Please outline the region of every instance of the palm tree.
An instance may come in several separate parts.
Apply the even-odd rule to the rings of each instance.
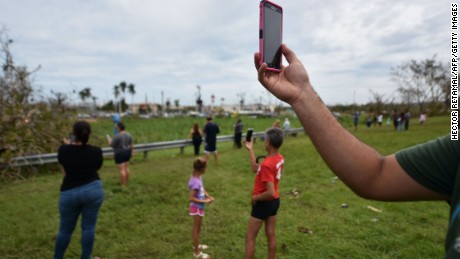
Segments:
[[[128,91],[130,95],[131,93],[132,99],[132,112],[134,112],[133,109],[134,108],[133,105],[134,105],[133,100],[134,94],[136,93],[135,89],[135,85],[131,83],[128,86]]]
[[[93,106],[95,110],[96,108],[97,104],[96,106],[96,100],[99,99],[95,96],[92,96],[91,98],[93,102]]]
[[[79,93],[80,99],[81,97],[82,102],[85,102],[86,99],[90,97],[91,97],[91,89],[89,88],[86,88],[82,89]]]
[[[127,87],[127,83],[125,81],[121,81],[123,82],[120,82],[119,86],[121,91],[123,94],[123,96]]]
[[[170,108],[171,104],[169,97],[166,102],[166,111],[169,112],[170,112]]]
[[[181,100],[178,99],[174,100],[174,103],[177,110],[179,109],[180,105],[180,101]]]
[[[123,97],[122,99],[125,100],[125,91],[127,87],[127,85],[125,81],[121,81],[123,82],[120,82],[119,87],[122,93]]]
[[[122,99],[124,100],[126,89],[132,95],[132,99],[135,92],[135,88],[134,84],[130,83],[129,86],[125,81],[121,81],[119,84],[114,86],[115,94],[116,97],[122,93],[123,97]],[[119,111],[121,114],[121,109],[120,107],[121,101],[120,99],[119,106]]]
[[[117,85],[114,86],[114,91],[115,99],[118,100],[118,97],[120,94],[119,86]],[[119,113],[121,112],[120,109],[120,105],[119,108]],[[115,109],[116,111],[116,106]]]
[[[78,93],[83,103],[85,103],[85,101],[86,99],[91,97],[92,96],[91,91],[91,89],[87,87],[87,88],[82,89],[79,93]]]

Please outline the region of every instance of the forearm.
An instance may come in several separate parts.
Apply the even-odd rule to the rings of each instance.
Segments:
[[[329,110],[322,102],[312,87],[308,85],[298,98],[292,105],[302,124],[306,132],[310,137],[317,150],[330,168],[336,174],[353,190],[360,195],[367,196],[366,192],[371,189],[374,182],[378,177],[385,159],[376,150],[361,142],[341,126]]]
[[[274,195],[274,193],[268,190],[264,192],[264,193],[256,195],[253,196],[253,201],[262,201],[269,200],[273,199]]]
[[[249,157],[251,170],[255,173],[256,171],[257,173],[258,165],[256,161],[256,158],[253,150],[251,149],[252,150],[248,150]]]
[[[205,204],[203,203],[208,203],[208,199],[202,199],[204,200],[196,198],[191,198],[190,201],[196,203],[201,203]]]

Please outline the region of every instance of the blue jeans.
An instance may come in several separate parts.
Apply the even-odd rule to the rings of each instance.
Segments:
[[[60,194],[59,204],[60,220],[60,225],[58,235],[56,240],[54,258],[59,259],[63,258],[65,251],[69,244],[79,216],[80,214],[82,215],[81,226],[82,233],[81,242],[82,253],[81,256],[82,259],[90,259],[93,247],[95,236],[95,229],[98,213],[104,198],[104,193],[102,183],[99,179],[82,186],[63,191]]]

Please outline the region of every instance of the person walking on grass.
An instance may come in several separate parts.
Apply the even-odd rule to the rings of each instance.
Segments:
[[[189,198],[190,202],[189,215],[193,217],[192,239],[193,241],[194,256],[197,258],[211,258],[208,254],[203,253],[201,250],[207,249],[209,246],[202,244],[199,243],[199,238],[201,227],[202,222],[204,215],[204,208],[206,203],[210,203],[214,201],[214,198],[206,192],[203,183],[202,175],[206,172],[207,166],[207,159],[203,158],[197,158],[193,164],[193,169],[192,176],[190,177],[188,185],[190,192]]]
[[[284,123],[283,122],[284,134],[286,135],[288,134],[291,126],[290,122],[288,118],[289,117],[286,117]]]
[[[119,171],[120,177],[120,184],[123,186],[127,184],[129,179],[130,174],[129,163],[133,153],[133,141],[132,137],[129,133],[125,131],[125,125],[121,122],[116,123],[116,127],[119,132],[112,140],[108,135],[107,138],[109,145],[113,148],[114,152],[114,156],[115,162]]]
[[[267,156],[260,165],[257,163],[253,148],[253,139],[249,142],[244,142],[246,149],[248,150],[251,170],[256,174],[254,184],[251,201],[252,207],[251,215],[247,229],[245,247],[245,258],[248,259],[254,258],[255,252],[255,244],[258,233],[263,224],[265,224],[265,232],[267,237],[268,247],[268,258],[275,258],[276,254],[276,247],[277,247],[275,230],[276,224],[276,217],[280,204],[278,185],[282,175],[282,171],[284,164],[284,159],[279,150],[283,142],[283,133],[281,129],[277,128],[271,128],[266,131],[265,142],[265,149],[267,152]]]
[[[200,146],[202,142],[202,133],[199,127],[198,123],[194,123],[194,124],[189,133],[188,137],[192,139],[192,143],[194,147],[194,152],[195,156],[198,156],[200,151]]]
[[[234,147],[237,147],[235,148],[240,149],[242,146],[242,140],[243,128],[244,126],[240,118],[239,118],[234,126]]]
[[[216,144],[217,142],[217,136],[220,132],[219,126],[215,123],[214,124],[213,120],[211,116],[207,117],[207,123],[205,126],[203,131],[205,135],[205,145],[204,152],[208,160],[209,158],[211,153],[215,155],[214,156],[216,164],[217,164],[218,160],[218,153]]]
[[[309,137],[323,159],[332,171],[352,190],[358,195],[364,198],[383,201],[447,201],[450,205],[450,216],[445,243],[445,258],[460,258],[460,141],[453,141],[450,134],[428,142],[401,150],[393,154],[383,156],[373,148],[360,141],[349,132],[338,122],[313,89],[308,74],[303,65],[292,50],[283,44],[281,50],[289,64],[283,67],[280,73],[275,73],[267,70],[267,63],[260,64],[260,53],[254,53],[254,61],[259,81],[264,87],[278,98],[291,105]]]
[[[73,134],[75,138],[73,143],[61,145],[58,150],[58,161],[63,168],[64,178],[60,189],[59,206],[60,222],[58,234],[55,242],[54,259],[62,259],[69,244],[79,216],[81,215],[81,259],[90,259],[95,239],[95,229],[99,211],[104,199],[104,193],[102,184],[98,172],[103,163],[102,149],[88,144],[91,131],[90,125],[84,121],[78,121],[73,126]]]

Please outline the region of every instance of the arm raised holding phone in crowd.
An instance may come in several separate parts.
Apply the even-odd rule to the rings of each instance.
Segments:
[[[360,141],[340,125],[313,89],[308,74],[303,65],[292,50],[283,44],[281,50],[289,65],[283,66],[280,72],[268,71],[266,63],[260,65],[260,54],[255,52],[254,61],[258,74],[258,79],[264,87],[279,99],[291,105],[313,143],[323,159],[333,172],[357,194],[365,198],[378,200],[395,201],[428,200],[445,200],[449,197],[433,191],[423,186],[411,178],[399,164],[394,154],[384,157],[371,147]]]

